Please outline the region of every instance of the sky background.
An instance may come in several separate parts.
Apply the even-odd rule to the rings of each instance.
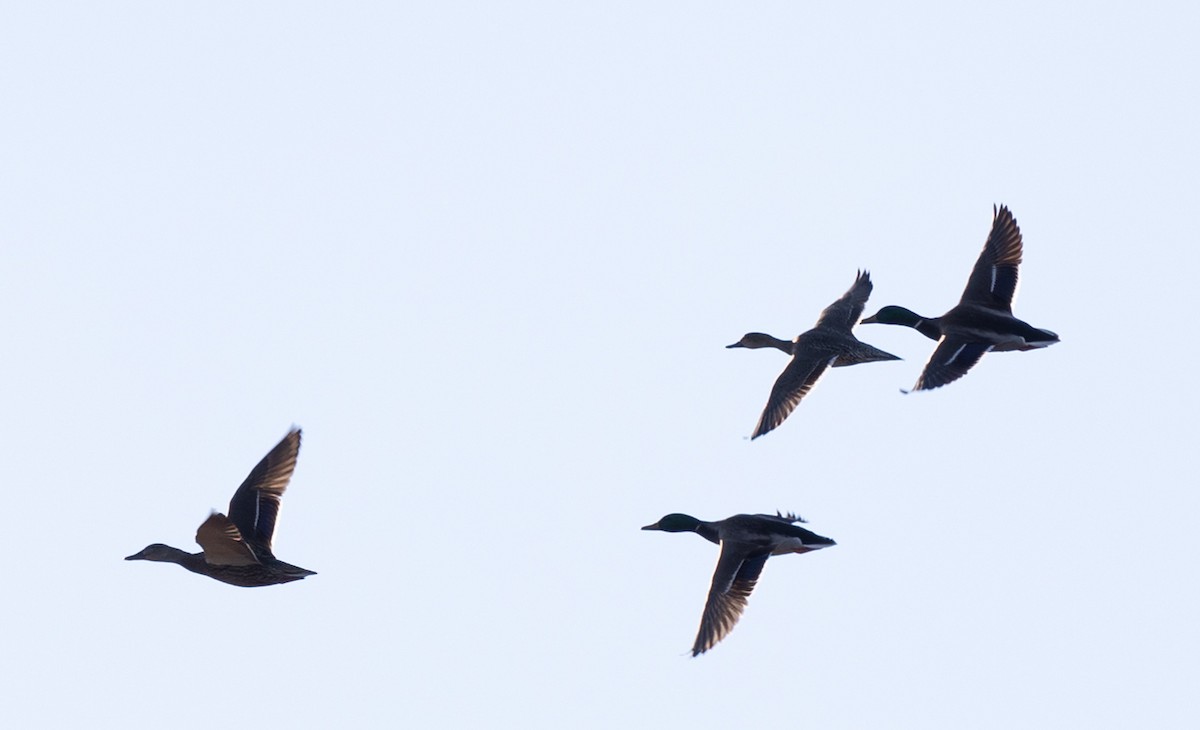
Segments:
[[[761,722],[824,728],[1193,728],[1200,724],[1194,347],[1185,325],[1196,306],[1200,13],[1192,3],[717,3],[45,3],[9,4],[0,14],[0,476],[10,521],[0,536],[5,591],[0,683],[13,727],[207,728],[227,721],[277,727],[718,727]],[[1063,338],[1049,350],[989,355],[961,382],[907,397],[934,344],[907,328],[864,325],[858,336],[905,359],[832,370],[777,431],[748,441],[785,355],[723,348],[749,330],[794,338],[867,267],[877,285],[867,310],[894,303],[934,316],[955,305],[990,228],[994,202],[1011,206],[1025,237],[1017,315]],[[168,565],[121,560],[154,541],[194,550],[194,530],[295,422],[305,437],[275,538],[277,556],[319,574],[281,587],[237,589]],[[739,626],[708,655],[689,657],[718,549],[697,537],[639,531],[670,511],[711,519],[777,509],[802,513],[836,548],[771,560]]]

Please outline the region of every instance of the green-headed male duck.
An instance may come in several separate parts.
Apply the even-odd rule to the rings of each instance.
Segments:
[[[840,367],[875,361],[896,360],[900,358],[858,340],[852,331],[862,313],[873,287],[868,271],[860,271],[854,283],[842,297],[824,309],[815,326],[790,342],[761,333],[749,333],[727,348],[756,348],[772,347],[792,355],[792,360],[778,377],[772,389],[766,406],[751,437],[752,441],[779,426],[813,387],[828,367]]]
[[[199,528],[195,540],[202,548],[202,552],[193,554],[164,544],[152,544],[126,559],[177,563],[187,569],[236,586],[253,587],[278,584],[302,579],[316,573],[278,560],[271,551],[271,542],[281,498],[295,469],[301,438],[301,429],[294,428],[256,466],[237,490],[229,503],[229,516],[214,511]]]
[[[925,336],[940,342],[912,390],[929,390],[948,384],[962,377],[988,352],[1039,349],[1059,342],[1058,335],[1048,330],[1036,328],[1013,316],[1011,309],[1018,282],[1018,267],[1022,260],[1023,245],[1021,232],[1009,209],[1004,205],[994,208],[993,226],[958,304],[939,318],[926,318],[900,306],[887,306],[861,322],[901,325],[913,328]]]
[[[657,522],[641,529],[671,532],[694,532],[708,540],[722,546],[698,633],[692,648],[693,657],[705,652],[722,640],[733,629],[742,613],[769,556],[790,553],[804,553],[835,545],[833,540],[816,534],[794,524],[805,520],[793,515],[740,514],[714,522],[701,521],[687,514],[667,514]]]

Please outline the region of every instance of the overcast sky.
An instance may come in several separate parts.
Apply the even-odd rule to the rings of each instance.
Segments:
[[[1015,3],[1002,6],[876,3],[140,3],[15,3],[0,13],[0,468],[10,523],[0,532],[7,614],[0,678],[13,727],[207,728],[230,723],[277,727],[719,727],[769,723],[823,728],[1194,728],[1199,724],[1195,347],[1187,323],[1196,306],[1200,15],[1190,3]],[[894,303],[934,316],[955,305],[991,225],[993,203],[1010,205],[1026,242],[1015,314],[1063,338],[1045,351],[990,354],[959,383],[906,397],[935,344],[907,328],[863,325],[859,337],[905,359],[832,370],[776,432],[748,440],[786,355],[724,348],[749,330],[794,338],[866,268],[876,284],[867,312]],[[169,565],[121,560],[154,541],[195,551],[194,530],[294,423],[305,437],[275,537],[276,555],[319,574],[285,586],[237,589]],[[799,512],[837,547],[771,559],[738,627],[706,656],[688,656],[719,549],[698,537],[638,530],[672,511],[707,519],[778,510]]]

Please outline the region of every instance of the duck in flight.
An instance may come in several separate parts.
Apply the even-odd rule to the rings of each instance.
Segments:
[[[886,306],[874,315],[861,320],[863,324],[878,323],[908,326],[939,343],[912,390],[930,390],[950,383],[962,377],[988,352],[1039,349],[1059,342],[1059,336],[1051,331],[1034,327],[1012,315],[1012,305],[1018,282],[1018,267],[1022,260],[1023,245],[1021,231],[1007,206],[994,207],[993,226],[969,279],[959,304],[940,317],[926,318],[900,306]]]
[[[708,522],[683,514],[667,514],[657,522],[641,529],[671,532],[693,532],[722,547],[692,652],[693,658],[712,648],[732,630],[742,613],[769,556],[791,553],[804,553],[835,545],[834,541],[796,525],[804,520],[794,515],[739,514],[723,520]]]
[[[840,367],[875,361],[896,360],[900,358],[858,340],[852,331],[862,313],[873,287],[868,271],[860,271],[850,289],[839,299],[824,309],[815,326],[790,342],[762,333],[749,333],[727,348],[757,348],[773,347],[793,356],[792,360],[777,378],[751,439],[756,439],[779,426],[813,387],[828,367]]]
[[[301,438],[300,428],[293,428],[254,468],[232,497],[228,516],[214,511],[197,530],[196,541],[202,548],[202,552],[193,554],[164,544],[152,544],[125,559],[176,563],[191,571],[237,586],[257,587],[299,580],[316,573],[275,559],[271,549],[272,538],[281,498],[295,469]]]

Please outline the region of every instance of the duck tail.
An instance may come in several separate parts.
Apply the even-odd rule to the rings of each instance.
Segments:
[[[1048,330],[1037,328],[1032,329],[1041,336],[1032,338],[1027,335],[1025,339],[1025,345],[1019,349],[1023,350],[1040,349],[1057,343],[1061,340],[1056,333]]]
[[[854,352],[840,355],[832,362],[832,367],[840,367],[878,361],[902,360],[902,358],[865,343],[859,342]]]

